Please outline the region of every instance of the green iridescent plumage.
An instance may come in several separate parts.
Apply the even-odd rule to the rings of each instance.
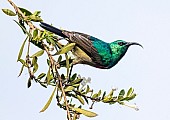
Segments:
[[[112,67],[118,63],[120,59],[124,56],[130,45],[138,45],[142,47],[143,46],[138,43],[134,42],[127,42],[122,40],[118,40],[110,43],[107,43],[99,39],[89,35],[83,33],[66,31],[67,30],[61,30],[52,26],[42,22],[40,25],[43,28],[64,38],[68,38],[66,39],[70,42],[76,43],[76,47],[73,50],[74,55],[75,53],[76,58],[73,62],[73,64],[85,64],[98,68],[104,69],[108,69]]]

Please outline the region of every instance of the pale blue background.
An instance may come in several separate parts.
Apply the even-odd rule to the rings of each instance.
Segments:
[[[29,1],[27,0],[16,0],[14,1],[18,6],[22,6],[32,11],[38,10],[43,11],[41,15],[44,20],[45,21],[59,27],[70,30],[78,31],[90,34],[109,42],[119,39],[123,39],[127,41],[135,41],[141,43],[144,47],[144,49],[134,46],[130,48],[124,58],[120,61],[118,65],[109,70],[102,70],[82,65],[76,66],[74,70],[79,72],[83,76],[92,78],[91,86],[97,91],[101,89],[109,91],[113,87],[123,88],[127,89],[132,86],[138,95],[135,100],[132,101],[131,104],[136,103],[140,110],[136,111],[127,107],[116,105],[111,106],[103,104],[96,104],[93,110],[98,113],[98,116],[91,119],[96,120],[108,119],[106,120],[150,120],[166,120],[170,119],[170,52],[170,0],[40,0]],[[16,62],[19,49],[25,37],[18,26],[14,22],[15,17],[8,17],[0,11],[0,36],[0,42],[1,43],[0,52],[0,120],[48,120],[46,119],[54,120],[58,119],[62,120],[66,119],[66,112],[57,108],[55,98],[47,111],[43,113],[39,113],[39,112],[49,97],[53,89],[52,88],[46,89],[42,88],[37,84],[33,84],[31,88],[27,89],[27,81],[28,75],[26,69],[21,77],[17,77],[21,65]],[[0,8],[12,8],[7,1],[1,0]],[[80,120],[86,120],[86,117],[82,116]],[[40,60],[41,65],[43,61],[44,60]],[[45,67],[43,70],[46,71]]]

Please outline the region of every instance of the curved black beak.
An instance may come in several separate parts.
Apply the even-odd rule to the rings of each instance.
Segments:
[[[128,41],[127,46],[136,45],[137,45],[143,48],[144,47],[140,44],[136,42],[129,42]]]

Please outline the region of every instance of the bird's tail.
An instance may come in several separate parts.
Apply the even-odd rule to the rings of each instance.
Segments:
[[[41,22],[40,26],[46,30],[56,34],[62,37],[67,38],[65,37],[68,37],[61,32],[63,31],[50,25],[46,23],[42,22]]]

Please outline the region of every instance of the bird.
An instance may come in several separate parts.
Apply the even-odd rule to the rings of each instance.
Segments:
[[[46,23],[42,22],[41,21],[40,25],[42,28],[55,34],[65,39],[70,43],[75,43],[75,46],[72,51],[76,58],[77,59],[73,60],[73,65],[78,64],[84,64],[89,65],[96,68],[103,69],[109,69],[116,65],[122,58],[126,53],[129,47],[133,45],[137,45],[143,48],[144,47],[140,44],[136,42],[127,42],[123,40],[117,40],[113,42],[109,43],[105,42],[104,41],[90,35],[78,32],[63,30],[61,30]]]

